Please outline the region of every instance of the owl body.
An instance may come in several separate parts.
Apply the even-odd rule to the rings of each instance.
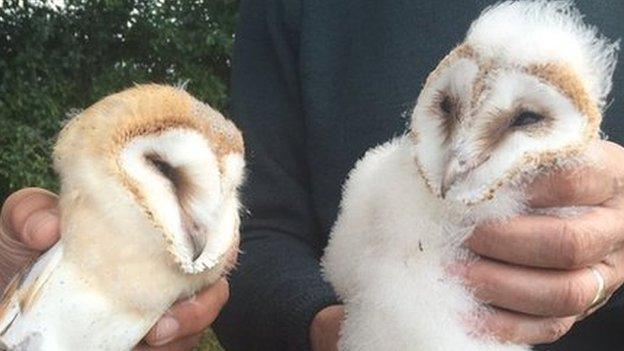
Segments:
[[[530,350],[530,346],[502,343],[489,336],[481,323],[490,311],[448,268],[461,262],[468,264],[477,258],[462,245],[477,225],[532,211],[527,205],[526,185],[535,177],[556,169],[591,162],[585,153],[590,144],[599,138],[599,126],[610,89],[618,45],[599,35],[596,29],[583,23],[582,16],[569,1],[507,1],[486,9],[472,25],[465,40],[448,55],[429,76],[413,111],[409,130],[405,135],[367,152],[350,173],[344,187],[338,218],[332,230],[322,263],[326,278],[334,287],[345,306],[346,315],[339,344],[341,350],[503,351]],[[548,209],[549,214],[574,214],[576,209]]]
[[[241,133],[218,113],[180,89],[151,85],[137,87],[105,98],[71,120],[61,133],[54,150],[55,167],[61,178],[59,205],[61,217],[61,239],[57,244],[17,277],[7,289],[0,310],[0,339],[7,350],[129,350],[138,343],[160,317],[176,300],[191,296],[200,289],[218,280],[232,264],[227,258],[237,249],[239,217],[237,188],[242,180],[243,164]]]
[[[460,350],[464,351],[520,351],[528,348],[515,345],[502,345],[492,340],[484,340],[470,336],[459,315],[471,316],[477,313],[486,313],[459,280],[449,274],[445,268],[457,259],[473,259],[467,251],[459,246],[472,230],[476,219],[470,218],[472,210],[481,213],[493,212],[489,216],[513,215],[522,208],[516,200],[517,194],[509,193],[504,200],[492,207],[479,210],[441,200],[430,192],[426,183],[419,175],[413,164],[413,146],[409,136],[404,136],[372,149],[357,164],[345,185],[340,215],[335,225],[324,259],[324,265],[327,277],[345,303],[346,319],[343,326],[340,350],[383,350],[396,351],[415,350],[438,351]]]

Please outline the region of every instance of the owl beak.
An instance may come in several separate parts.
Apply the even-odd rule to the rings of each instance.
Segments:
[[[440,189],[440,196],[444,199],[451,188],[458,182],[465,179],[469,174],[472,171],[490,159],[489,155],[482,155],[476,158],[473,162],[468,162],[455,156],[451,157],[446,166],[443,176]]]
[[[465,177],[469,170],[464,166],[466,165],[455,158],[452,158],[447,164],[444,172],[441,184],[440,193],[441,197],[444,199],[451,187],[461,179],[465,178]]]

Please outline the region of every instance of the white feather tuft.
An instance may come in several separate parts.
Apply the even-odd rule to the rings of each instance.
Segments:
[[[472,25],[465,41],[484,54],[513,63],[523,64],[546,63],[556,61],[570,63],[586,82],[590,94],[601,108],[605,107],[612,84],[612,76],[616,66],[619,41],[612,41],[597,32],[596,27],[584,23],[583,16],[571,1],[558,1],[533,0],[529,1],[506,1],[488,8],[482,14]]]

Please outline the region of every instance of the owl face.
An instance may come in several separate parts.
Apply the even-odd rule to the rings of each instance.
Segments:
[[[471,204],[491,199],[499,188],[516,184],[516,180],[581,153],[590,141],[598,137],[603,107],[611,85],[611,77],[615,66],[617,45],[598,35],[596,30],[582,22],[582,17],[570,2],[534,1],[507,1],[486,10],[472,26],[464,43],[451,52],[429,76],[412,114],[411,135],[414,142],[414,156],[419,170],[432,192],[445,199]]]
[[[179,126],[159,133],[137,136],[124,146],[118,156],[118,162],[123,180],[137,200],[144,212],[155,227],[164,234],[171,253],[186,272],[195,273],[214,266],[222,260],[222,256],[230,250],[238,235],[238,188],[242,182],[244,163],[242,153],[234,152],[220,155],[216,152],[217,147],[201,133],[194,129]]]
[[[191,274],[204,272],[223,262],[227,253],[233,250],[238,238],[239,214],[238,189],[243,180],[244,172],[243,141],[240,131],[233,124],[207,105],[195,99],[183,90],[165,86],[143,85],[112,95],[98,102],[72,120],[62,131],[55,147],[55,166],[61,177],[63,187],[90,200],[84,202],[99,212],[105,212],[118,223],[129,222],[136,225],[156,242],[161,243],[184,272]]]
[[[522,173],[573,154],[597,135],[600,116],[599,110],[590,100],[581,80],[568,66],[556,63],[528,66],[507,64],[493,60],[482,60],[471,50],[466,47],[459,47],[432,74],[420,96],[412,118],[412,133],[415,140],[415,155],[420,169],[433,191],[442,197],[459,200],[467,203],[478,202],[491,197],[495,190]]]
[[[147,119],[131,119],[124,125],[118,127],[119,148],[114,158],[122,181],[131,192],[154,226],[164,233],[169,250],[186,273],[197,273],[213,267],[223,261],[225,254],[230,251],[238,236],[238,189],[243,180],[244,164],[242,139],[238,130],[213,109],[189,96],[190,100],[181,99],[169,102],[178,107],[172,114],[163,114],[156,118],[152,115]]]

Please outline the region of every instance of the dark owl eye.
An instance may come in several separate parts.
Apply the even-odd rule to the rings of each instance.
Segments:
[[[169,180],[173,185],[177,187],[180,182],[181,177],[179,169],[175,168],[165,161],[158,155],[154,154],[146,155],[146,160],[152,164],[156,168],[160,174]]]
[[[444,95],[443,99],[440,102],[440,109],[445,115],[446,116],[450,116],[453,111],[453,103],[448,95]]]
[[[545,118],[541,115],[533,112],[527,111],[525,111],[516,116],[511,126],[514,127],[522,127],[532,125],[539,122]]]

